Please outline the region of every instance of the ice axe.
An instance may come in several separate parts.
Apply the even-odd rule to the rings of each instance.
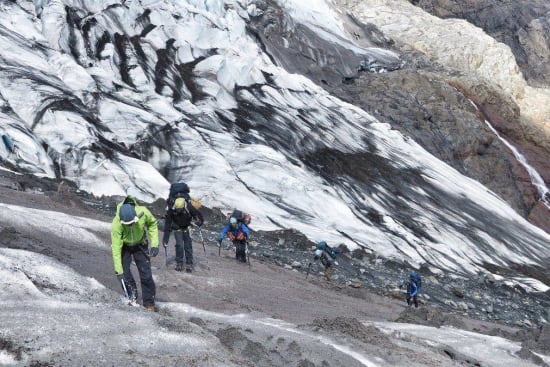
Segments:
[[[165,254],[164,261],[164,267],[166,268],[168,264],[168,255],[167,244],[163,243],[164,250]]]
[[[125,283],[123,278],[120,278],[120,280],[124,293],[125,297],[127,302],[129,302],[129,297]]]

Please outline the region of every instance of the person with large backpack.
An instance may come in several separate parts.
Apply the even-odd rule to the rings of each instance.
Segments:
[[[158,231],[157,220],[147,208],[139,205],[136,199],[131,196],[127,196],[124,201],[118,204],[115,217],[112,222],[111,228],[112,254],[115,273],[124,290],[126,297],[131,304],[137,303],[138,294],[136,283],[130,270],[131,263],[133,258],[139,272],[141,283],[143,307],[151,311],[155,311],[155,301],[156,289],[151,270],[150,256],[154,257],[158,255]],[[147,248],[150,242],[150,249]]]
[[[409,278],[402,281],[400,287],[406,286],[406,300],[408,305],[411,306],[413,303],[416,309],[418,306],[418,294],[420,290],[422,284],[420,275],[416,272],[412,272],[409,277]]]
[[[332,279],[330,274],[333,264],[338,252],[330,247],[325,241],[320,241],[316,246],[316,250],[314,254],[314,261],[320,260],[323,265],[325,269],[324,275],[326,280],[330,282]]]
[[[169,197],[167,201],[167,207],[165,217],[165,222],[163,240],[163,246],[167,247],[169,241],[170,233],[174,231],[176,255],[176,262],[175,271],[183,271],[184,267],[184,254],[185,256],[185,268],[186,272],[192,272],[193,266],[193,256],[192,239],[189,232],[189,228],[193,221],[199,227],[203,225],[204,220],[200,211],[195,208],[192,204],[187,185],[183,183],[172,184]]]
[[[250,232],[247,225],[250,221],[250,216],[244,214],[238,210],[234,210],[232,214],[230,215],[228,224],[223,229],[217,244],[221,247],[223,239],[227,236],[232,241],[235,246],[236,252],[236,258],[238,261],[245,262],[247,261],[246,254],[247,241],[250,236]]]

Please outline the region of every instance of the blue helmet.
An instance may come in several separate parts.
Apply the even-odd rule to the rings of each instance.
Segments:
[[[134,223],[138,220],[134,206],[130,204],[123,204],[120,209],[119,214],[120,219],[121,223],[125,225],[129,225]]]
[[[320,241],[317,245],[317,248],[322,250],[326,249],[327,245],[328,244],[324,241]]]

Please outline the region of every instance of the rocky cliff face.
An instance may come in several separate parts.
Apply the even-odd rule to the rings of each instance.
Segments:
[[[528,85],[525,89],[525,94],[520,103],[524,120],[508,119],[497,121],[497,128],[508,136],[516,143],[548,183],[550,176],[550,166],[547,161],[549,149],[548,130],[547,125],[550,121],[550,115],[546,106],[548,100],[550,81],[550,2],[537,0],[521,1],[494,1],[490,0],[478,1],[414,0],[410,2],[441,19],[456,18],[463,19],[480,28],[496,40],[510,47],[519,68]],[[539,204],[531,212],[532,217],[539,217]]]
[[[521,71],[529,85],[546,88],[550,85],[550,2],[542,0],[513,1],[509,0],[503,1],[486,0],[482,1],[464,0],[453,1],[443,0],[411,0],[411,3],[420,7],[431,14],[443,19],[454,18],[464,19],[481,28],[489,35],[498,41],[509,46]]]
[[[528,172],[487,126],[485,120],[491,123],[503,137],[517,147],[546,182],[550,182],[550,165],[546,158],[550,153],[550,130],[547,124],[550,119],[550,93],[548,89],[548,47],[547,16],[550,4],[540,1],[517,4],[513,2],[392,1],[374,0],[369,1],[339,0],[337,4],[348,12],[364,31],[357,36],[381,42],[387,47],[392,46],[403,58],[405,65],[400,71],[388,73],[362,73],[345,86],[332,86],[341,98],[362,106],[380,119],[411,136],[426,149],[461,172],[483,183],[504,198],[520,213],[547,230],[550,229],[549,210],[539,201],[540,195],[531,183]]]

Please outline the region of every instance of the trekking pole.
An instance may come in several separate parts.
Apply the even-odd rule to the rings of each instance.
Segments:
[[[204,239],[202,233],[202,231],[200,227],[198,227],[200,238],[201,236],[201,240],[203,247],[204,253],[206,256],[205,244]]]
[[[249,252],[248,241],[245,241],[245,249],[247,260],[247,261],[250,269],[251,265],[250,261]]]
[[[218,255],[221,256],[221,240],[218,244]]]
[[[209,271],[210,269],[210,268],[208,264],[208,260],[205,247],[205,243],[201,228],[199,226],[198,229],[201,240],[203,247],[206,262],[206,266]]]
[[[311,261],[308,266],[306,277],[307,280],[311,269],[312,263]]]

